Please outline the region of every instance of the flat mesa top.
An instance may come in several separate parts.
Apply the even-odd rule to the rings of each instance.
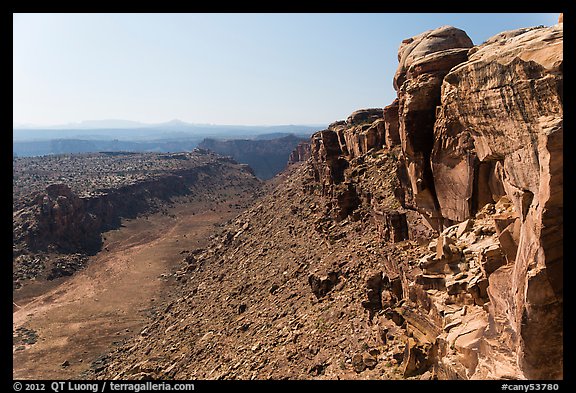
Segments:
[[[168,173],[186,170],[223,160],[214,154],[200,150],[191,152],[177,153],[148,153],[112,152],[52,155],[37,157],[14,157],[13,162],[13,196],[15,202],[29,196],[38,191],[44,191],[48,185],[58,183],[66,184],[74,192],[81,197],[150,179]]]

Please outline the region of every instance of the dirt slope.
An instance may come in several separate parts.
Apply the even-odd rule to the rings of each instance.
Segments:
[[[180,199],[171,207],[151,216],[125,221],[122,228],[106,233],[103,250],[91,258],[87,267],[68,279],[64,278],[37,285],[32,297],[18,296],[13,317],[14,340],[13,353],[14,368],[12,376],[16,379],[64,379],[89,378],[93,369],[98,367],[104,355],[126,339],[138,333],[149,319],[172,295],[171,289],[175,281],[173,274],[182,259],[182,252],[204,246],[217,225],[233,217],[254,199],[254,193],[235,188],[223,186],[220,202],[196,199],[192,196]]]
[[[180,295],[146,328],[144,333],[116,351],[109,366],[99,377],[105,378],[244,379],[358,379],[396,379],[403,375],[399,366],[405,350],[399,327],[372,311],[368,303],[366,282],[378,272],[399,273],[393,264],[388,263],[389,257],[407,262],[409,254],[401,249],[407,245],[418,250],[417,242],[390,244],[381,240],[375,226],[360,209],[356,218],[351,217],[337,223],[331,218],[319,193],[308,187],[315,185],[307,165],[296,166],[270,195],[226,226],[207,248],[196,253],[193,261],[184,263]],[[373,159],[379,163],[372,166],[390,172],[385,181],[395,177],[392,161],[382,155]],[[387,333],[382,334],[382,324],[388,324]],[[362,373],[355,372],[360,366]]]

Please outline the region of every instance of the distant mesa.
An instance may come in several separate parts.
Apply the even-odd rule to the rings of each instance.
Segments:
[[[14,126],[13,133],[13,157],[24,157],[74,153],[89,153],[102,151],[155,152],[167,153],[172,152],[192,151],[204,138],[223,139],[247,139],[269,140],[294,135],[306,139],[321,127],[302,125],[283,125],[259,126],[193,124],[176,119],[165,123],[149,124],[120,120],[87,121],[70,125],[41,128],[26,127],[22,128]]]

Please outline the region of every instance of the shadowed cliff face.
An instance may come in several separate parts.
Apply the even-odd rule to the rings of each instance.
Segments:
[[[195,251],[191,261],[183,261],[181,294],[147,327],[145,336],[137,337],[112,355],[100,378],[312,379],[559,379],[563,377],[562,315],[563,294],[562,61],[562,24],[556,26],[507,31],[474,48],[465,33],[452,27],[442,27],[405,40],[399,48],[399,67],[394,79],[399,98],[384,108],[362,109],[314,134],[308,147],[294,151],[295,163],[278,180],[277,187],[266,197],[222,228],[207,248]]]
[[[204,139],[198,146],[201,148],[210,150],[221,155],[230,156],[238,162],[249,165],[254,171],[255,175],[262,180],[266,180],[273,177],[284,169],[288,163],[292,152],[304,139],[292,135],[284,137],[268,140],[226,140]]]
[[[52,184],[47,187],[45,193],[39,192],[33,204],[19,212],[15,218],[17,225],[14,232],[14,243],[24,242],[30,251],[44,251],[51,249],[66,253],[83,252],[90,254],[98,252],[102,245],[101,232],[119,227],[121,218],[134,218],[138,214],[153,210],[157,200],[169,201],[173,197],[188,193],[187,184],[192,184],[197,177],[199,170],[195,169],[179,175],[168,175],[159,179],[141,182],[116,189],[111,189],[93,196],[80,198],[66,184]]]
[[[100,235],[104,231],[119,227],[122,218],[134,218],[139,214],[155,210],[161,201],[168,202],[175,197],[188,194],[191,186],[196,186],[209,177],[218,178],[223,171],[236,169],[231,166],[223,168],[220,162],[215,162],[185,170],[178,170],[160,177],[97,192],[89,196],[79,197],[65,184],[50,184],[44,192],[37,192],[31,204],[15,213],[14,244],[24,243],[26,248],[31,251],[45,251],[49,249],[71,253],[77,252],[94,253],[100,249],[102,242]]]
[[[430,156],[434,140],[434,125],[437,107],[440,103],[440,92],[443,79],[453,67],[467,60],[468,49],[474,45],[465,32],[450,26],[445,26],[402,41],[398,52],[399,64],[394,80],[394,85],[398,92],[398,111],[399,133],[402,146],[402,157],[408,176],[408,182],[403,185],[406,190],[405,203],[425,215],[434,228],[439,229],[442,224],[442,218],[437,201],[433,176],[430,165]]]

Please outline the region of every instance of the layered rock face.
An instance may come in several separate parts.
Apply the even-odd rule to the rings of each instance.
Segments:
[[[92,252],[100,248],[101,244],[100,231],[102,221],[86,210],[85,199],[80,199],[66,184],[51,184],[46,189],[45,193],[37,193],[34,203],[26,209],[22,209],[15,214],[14,243],[24,242],[27,248],[33,251],[46,250],[51,245],[65,252],[87,251]]]
[[[30,205],[14,213],[13,243],[17,245],[22,244],[25,249],[32,251],[55,251],[67,253],[76,252],[94,253],[100,249],[102,242],[100,234],[106,230],[119,227],[121,218],[132,218],[143,212],[154,210],[158,200],[168,201],[173,197],[186,194],[189,186],[197,181],[201,173],[216,175],[216,171],[208,165],[167,175],[157,179],[147,180],[117,188],[100,191],[89,196],[80,197],[65,184],[50,184],[44,192],[37,192]]]
[[[302,147],[298,150],[298,146],[302,143],[307,141],[294,135],[289,135],[281,138],[261,140],[247,140],[240,139],[224,140],[220,140],[208,138],[199,143],[197,147],[209,150],[221,155],[230,156],[239,163],[247,164],[253,169],[256,176],[262,180],[266,180],[273,177],[283,170],[291,159],[304,158],[306,155],[306,148]],[[302,153],[302,157],[290,157],[295,150]]]
[[[370,149],[390,148],[400,142],[396,175],[402,187],[395,195],[405,208],[419,212],[434,229],[455,228],[454,224],[463,223],[459,236],[474,227],[473,217],[481,218],[491,240],[483,239],[479,246],[454,238],[451,252],[445,236],[438,238],[445,251],[422,261],[425,273],[407,286],[419,289],[409,295],[415,308],[436,309],[436,327],[414,339],[414,346],[422,354],[440,353],[429,364],[440,378],[562,378],[563,232],[562,170],[563,120],[563,32],[560,24],[552,27],[527,28],[500,33],[476,48],[463,31],[450,27],[442,27],[403,41],[398,56],[400,63],[393,81],[399,98],[383,110],[382,119],[376,117],[376,110],[361,110],[313,136],[312,153],[316,175],[336,219],[343,219],[365,204],[375,206],[370,197],[362,198],[366,187],[348,176],[356,171]],[[455,337],[438,335],[446,325],[450,330],[461,323],[475,327],[476,335],[453,351]],[[468,306],[470,314],[464,319],[443,318],[446,301]],[[499,204],[511,209],[495,213],[485,208]],[[375,113],[371,125],[364,120],[371,111]],[[468,261],[472,253],[486,256]],[[387,224],[385,231],[403,226]],[[383,221],[390,223],[392,216],[389,211]],[[398,240],[408,238],[409,228]]]
[[[394,86],[398,93],[399,133],[403,154],[401,159],[404,163],[408,176],[404,186],[406,191],[405,204],[423,213],[435,229],[439,229],[442,221],[434,190],[434,182],[429,162],[434,138],[434,125],[436,108],[440,103],[440,90],[443,79],[450,69],[467,59],[468,49],[474,45],[465,32],[450,26],[445,26],[421,34],[403,41],[398,51],[399,66],[394,77]]]
[[[300,142],[294,149],[291,153],[288,160],[288,165],[294,164],[299,162],[303,162],[310,158],[311,154],[310,143],[308,142]]]
[[[356,211],[356,219],[361,215],[359,208],[365,208],[365,214],[369,215],[377,224],[382,237],[396,242],[408,239],[408,228],[406,222],[406,212],[401,207],[402,194],[398,182],[398,168],[397,157],[400,153],[397,120],[397,105],[393,104],[384,109],[378,108],[359,110],[352,113],[346,120],[332,123],[328,128],[313,135],[311,142],[311,153],[314,178],[320,183],[322,195],[328,200],[327,209],[337,221],[343,220]],[[387,171],[381,171],[385,160]]]
[[[435,125],[435,138],[431,161],[437,198],[443,217],[451,221],[458,222],[470,217],[487,203],[494,203],[505,194],[512,202],[517,213],[512,224],[521,227],[516,245],[518,252],[510,254],[506,264],[495,271],[489,279],[491,327],[494,338],[511,328],[511,334],[505,341],[509,350],[517,354],[520,368],[527,378],[561,377],[562,356],[563,184],[563,104],[563,31],[560,24],[549,28],[520,29],[499,34],[469,52],[469,60],[452,69],[445,78],[442,87],[441,103]],[[540,362],[547,358],[545,365]]]

